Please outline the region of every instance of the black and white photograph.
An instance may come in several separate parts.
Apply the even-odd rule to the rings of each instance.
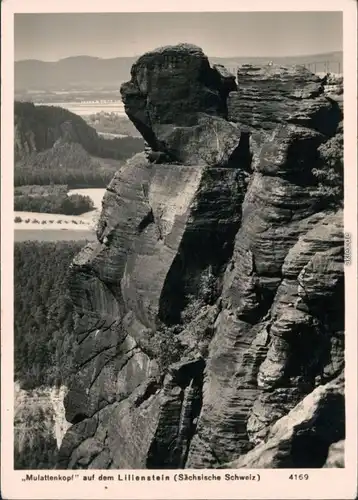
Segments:
[[[14,94],[13,137],[13,388],[13,470],[31,472],[31,480],[41,482],[46,474],[81,472],[89,482],[93,470],[100,470],[120,483],[151,479],[173,469],[192,476],[191,484],[223,472],[222,482],[243,479],[251,470],[291,469],[308,482],[310,470],[346,468],[346,274],[352,263],[352,235],[345,229],[344,90],[343,11],[93,12],[48,12],[14,14]]]

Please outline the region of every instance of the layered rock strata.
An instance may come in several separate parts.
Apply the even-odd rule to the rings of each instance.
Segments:
[[[194,468],[232,466],[279,467],[321,466],[334,462],[332,443],[344,440],[344,321],[343,212],[327,204],[313,171],[324,167],[319,148],[334,137],[342,118],[340,106],[325,94],[323,81],[303,68],[259,67],[246,66],[239,70],[237,80],[222,67],[211,67],[200,48],[186,44],[145,53],[132,68],[130,81],[120,88],[127,113],[152,150],[132,158],[119,170],[108,187],[97,231],[98,242],[88,245],[72,264],[70,289],[77,316],[77,372],[65,402],[67,419],[73,424],[61,444],[59,468]],[[316,443],[318,452],[309,458],[301,451]],[[280,455],[281,443],[289,443],[285,457]],[[299,433],[300,425],[310,430]]]

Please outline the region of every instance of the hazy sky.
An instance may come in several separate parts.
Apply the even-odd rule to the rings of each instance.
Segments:
[[[250,56],[276,57],[290,55],[305,55],[342,50],[342,14],[337,12],[266,12],[184,13],[139,13],[19,14],[15,14],[15,60],[28,59],[36,59],[52,61],[71,56],[86,55],[108,58],[122,56],[135,56],[162,45],[184,42],[193,43],[200,46],[208,56],[217,57]]]

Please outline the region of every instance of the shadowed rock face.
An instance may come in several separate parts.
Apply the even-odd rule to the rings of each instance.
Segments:
[[[343,429],[345,420],[343,378],[339,377],[332,381],[315,389],[291,410],[287,415],[276,421],[269,431],[265,441],[245,455],[234,461],[223,466],[223,468],[297,468],[344,467],[342,459],[342,439],[344,435]],[[333,455],[338,459],[337,464],[333,465]],[[329,446],[333,439],[337,444]],[[307,454],[307,445],[310,450]]]
[[[77,314],[77,371],[65,401],[66,417],[73,424],[63,439],[58,466],[62,468],[196,468],[230,466],[251,467],[320,467],[334,463],[335,442],[344,440],[344,328],[343,211],[328,206],[312,171],[321,162],[319,148],[333,137],[342,118],[339,106],[325,95],[323,82],[303,68],[245,67],[238,73],[238,91],[233,77],[223,67],[210,68],[206,56],[195,46],[182,45],[159,49],[142,56],[132,68],[131,80],[121,88],[126,111],[151,148],[164,154],[167,161],[153,164],[143,155],[136,155],[119,170],[108,187],[97,231],[98,242],[88,245],[72,263],[70,289]],[[314,457],[306,455],[312,445],[318,450]]]

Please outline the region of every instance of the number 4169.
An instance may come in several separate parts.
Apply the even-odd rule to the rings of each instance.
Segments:
[[[291,474],[289,477],[290,480],[307,480],[309,479],[309,475],[307,474]]]

